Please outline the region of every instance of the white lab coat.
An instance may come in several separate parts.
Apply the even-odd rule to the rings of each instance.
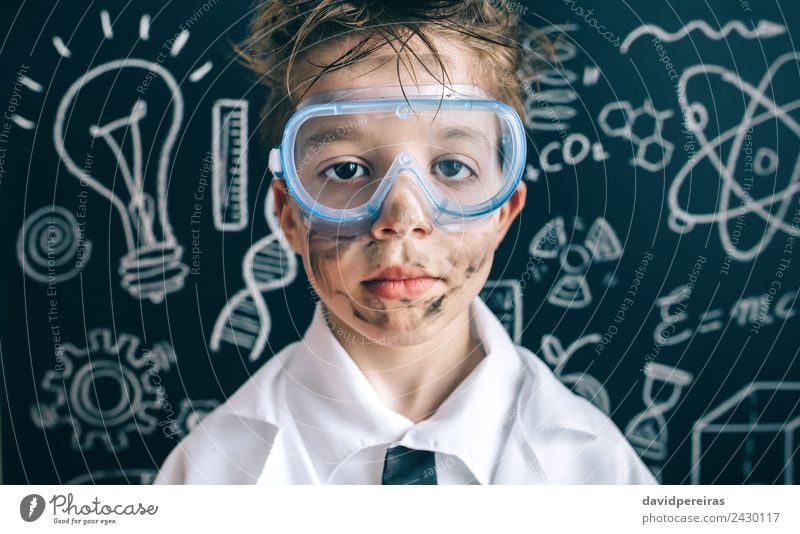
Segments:
[[[153,483],[157,484],[379,484],[386,447],[397,445],[435,451],[438,484],[658,484],[614,423],[594,405],[570,392],[535,354],[513,343],[503,326],[478,296],[471,306],[472,330],[481,340],[487,355],[429,419],[416,424],[388,408],[324,323],[319,305],[304,338],[278,352],[226,401],[202,420],[170,453]]]

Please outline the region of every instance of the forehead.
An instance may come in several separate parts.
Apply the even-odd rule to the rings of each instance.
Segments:
[[[384,44],[369,56],[361,59],[353,64],[322,75],[304,95],[308,97],[322,92],[343,89],[357,89],[390,85],[439,84],[445,81],[447,85],[465,84],[479,86],[492,94],[491,88],[486,86],[485,79],[474,66],[477,58],[474,52],[468,50],[463,43],[456,44],[450,39],[435,33],[433,39],[438,51],[438,55],[447,71],[445,75],[435,56],[426,48],[413,39],[407,45],[416,55],[405,49],[400,56],[390,45]],[[300,96],[324,67],[336,61],[357,41],[351,38],[340,38],[314,47],[299,61],[297,70],[291,85],[299,90],[296,96]]]

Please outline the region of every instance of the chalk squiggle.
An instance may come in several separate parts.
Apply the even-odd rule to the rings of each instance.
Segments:
[[[786,26],[762,19],[754,28],[748,28],[742,21],[730,21],[718,30],[713,29],[704,21],[698,20],[690,22],[679,30],[673,33],[666,32],[663,28],[653,24],[648,24],[641,26],[630,33],[625,39],[620,47],[621,53],[626,54],[634,41],[643,35],[652,34],[666,42],[674,42],[684,37],[693,31],[698,30],[711,40],[720,40],[726,38],[731,32],[736,31],[745,39],[766,38],[778,36],[786,32]]]

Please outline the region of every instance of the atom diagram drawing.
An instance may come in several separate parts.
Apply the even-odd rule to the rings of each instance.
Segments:
[[[716,224],[723,248],[730,257],[741,262],[750,261],[768,246],[777,231],[789,234],[798,232],[786,220],[786,215],[800,187],[800,159],[796,151],[790,155],[794,160],[786,167],[780,167],[777,151],[768,146],[744,147],[746,139],[759,139],[755,128],[763,124],[763,129],[785,128],[795,135],[794,139],[800,139],[800,125],[793,114],[800,106],[800,98],[778,103],[768,95],[775,95],[781,89],[776,80],[783,82],[789,94],[796,93],[799,62],[797,52],[790,52],[779,57],[770,67],[756,86],[744,81],[734,72],[722,66],[707,64],[693,66],[685,70],[678,83],[678,97],[687,128],[695,135],[699,148],[680,170],[670,185],[668,199],[670,212],[669,227],[677,233],[691,232],[697,225]],[[696,78],[706,89],[713,81],[720,81],[733,87],[747,104],[739,124],[710,139],[706,131],[710,123],[707,109],[701,102],[692,100],[688,90],[689,82]],[[696,211],[696,195],[690,195],[695,205],[689,206],[686,192],[691,189],[690,179],[695,169],[701,162],[708,163],[719,175],[718,196],[707,211]],[[732,238],[729,222],[745,215],[755,215],[767,225],[758,241],[748,247],[741,246],[738,237]],[[769,179],[770,194],[754,199],[740,181],[744,179],[739,160],[746,153],[746,148],[754,153],[753,170],[755,175]],[[778,174],[783,168],[788,179],[783,189],[778,186]]]

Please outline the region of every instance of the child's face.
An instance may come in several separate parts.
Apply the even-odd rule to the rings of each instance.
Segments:
[[[521,182],[513,196],[487,219],[458,232],[441,229],[431,220],[414,179],[403,179],[400,175],[385,199],[380,216],[363,234],[352,236],[332,236],[309,231],[302,220],[299,208],[286,193],[280,180],[273,181],[277,212],[285,235],[295,251],[301,255],[308,278],[329,312],[329,324],[335,331],[361,335],[365,340],[381,344],[414,345],[433,337],[454,321],[465,318],[469,305],[485,284],[491,268],[494,253],[525,201],[525,184]],[[386,46],[375,55],[354,65],[325,74],[307,94],[334,90],[394,85],[433,84],[437,81],[416,62],[413,74],[402,68],[398,78],[394,52]],[[485,87],[478,72],[470,67],[478,62],[443,38],[436,38],[436,44],[447,66],[451,84],[467,84]],[[339,46],[327,46],[307,59],[316,64],[329,64],[345,50]],[[396,142],[398,152],[404,150],[402,133],[398,132],[398,140],[387,139],[387,145]],[[381,145],[385,136],[392,137],[392,132],[382,132]],[[308,65],[303,77],[314,72]]]

